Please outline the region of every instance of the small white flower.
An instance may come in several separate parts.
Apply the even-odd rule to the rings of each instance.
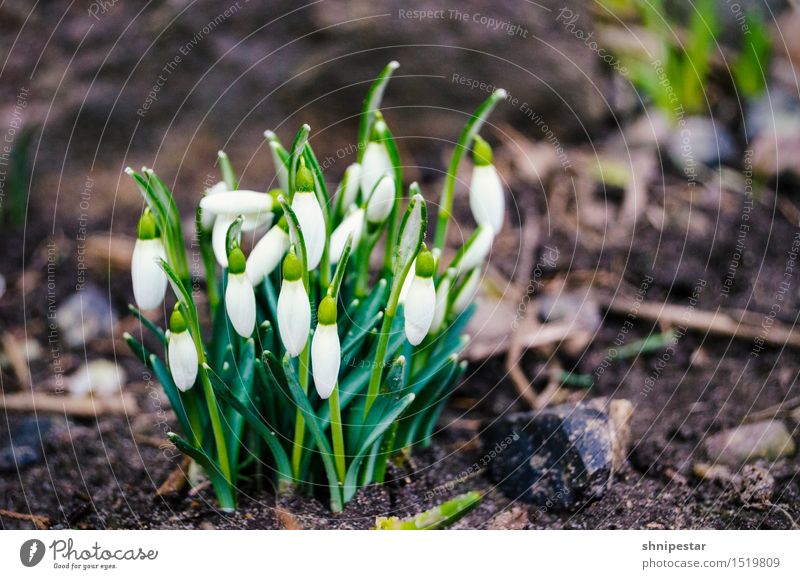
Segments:
[[[468,275],[466,279],[462,284],[453,300],[452,309],[457,314],[462,312],[475,300],[480,283],[480,268],[474,268]]]
[[[198,372],[199,359],[195,343],[179,310],[175,308],[170,318],[170,330],[168,334],[167,354],[170,373],[177,388],[183,392],[187,391],[194,385]]]
[[[390,214],[395,201],[395,186],[393,178],[390,174],[386,174],[380,179],[367,203],[366,215],[367,219],[370,223],[383,223]]]
[[[502,184],[494,165],[477,165],[473,170],[470,188],[470,205],[474,218],[479,225],[490,225],[496,233],[500,230],[503,224],[505,208],[504,194]]]
[[[344,219],[332,233],[331,237],[329,254],[331,263],[336,265],[341,257],[348,237],[352,234],[352,247],[356,247],[360,240],[364,223],[365,213],[364,209],[358,208],[345,217]]]
[[[209,211],[201,210],[201,228],[206,231],[211,229],[214,223],[216,216],[217,215]],[[205,190],[205,195],[213,195],[226,192],[229,190],[226,183],[222,181]]]
[[[433,333],[439,332],[446,318],[449,295],[452,283],[453,276],[455,275],[455,271],[451,269],[442,277],[436,290],[436,300],[433,319],[430,330]]]
[[[288,353],[293,357],[300,355],[306,345],[311,323],[311,314],[309,298],[302,281],[300,259],[291,251],[284,260],[283,273],[283,280],[277,304],[278,327],[281,339]]]
[[[481,225],[467,242],[465,251],[455,265],[457,268],[458,273],[471,270],[482,264],[491,249],[494,237],[494,231],[492,227],[488,225]]]
[[[216,215],[212,231],[212,245],[216,259],[222,267],[227,267],[226,238],[228,229],[239,215],[243,215],[242,231],[251,231],[270,223],[272,219],[273,197],[269,194],[246,190],[239,190],[235,191],[228,191],[223,194],[205,195],[200,202],[200,207],[203,213]]]
[[[415,346],[421,343],[430,330],[433,320],[436,303],[436,291],[433,280],[435,265],[432,255],[424,246],[416,258],[415,271],[404,306],[405,335],[409,342]]]
[[[163,303],[168,281],[166,275],[159,265],[159,259],[166,259],[165,249],[161,240],[157,233],[157,229],[154,217],[148,208],[143,215],[139,223],[137,240],[134,247],[131,262],[132,283],[135,301],[140,310],[148,311],[158,308]]]
[[[387,149],[385,145],[381,143],[372,141],[367,144],[362,161],[360,175],[360,187],[362,195],[362,199],[368,199],[379,181],[388,173],[393,173],[393,166]]]
[[[226,310],[229,318],[235,330],[240,336],[247,338],[251,336],[255,327],[256,317],[256,303],[253,287],[246,273],[231,274],[229,270],[226,288],[225,299]]]
[[[321,399],[327,399],[332,393],[337,383],[341,360],[341,349],[336,322],[336,304],[334,298],[326,297],[320,305],[318,317],[319,322],[317,326],[312,340],[311,357],[314,384]]]
[[[282,260],[289,246],[289,235],[279,224],[272,227],[255,245],[247,258],[246,271],[252,285],[256,286],[262,282],[264,278],[272,272]]]
[[[307,268],[310,272],[318,266],[324,251],[326,237],[325,218],[314,191],[295,191],[291,206],[297,217],[303,236],[306,252]]]
[[[339,194],[342,196],[340,206],[344,211],[356,202],[360,184],[361,166],[359,163],[353,163],[346,169],[341,186]]]

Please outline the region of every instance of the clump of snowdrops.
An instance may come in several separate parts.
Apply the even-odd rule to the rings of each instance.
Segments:
[[[416,182],[404,187],[401,161],[392,134],[379,109],[382,94],[397,63],[392,62],[378,75],[365,100],[358,136],[358,162],[350,165],[333,197],[309,142],[309,126],[300,127],[288,151],[273,132],[265,132],[280,187],[267,192],[242,189],[227,155],[219,153],[222,180],[204,193],[196,211],[196,242],[203,265],[207,300],[196,299],[203,284],[190,273],[179,211],[170,190],[151,169],[129,170],[146,202],[132,259],[133,290],[137,307],[130,307],[153,338],[124,336],[134,352],[158,377],[176,415],[182,434],[170,433],[170,439],[210,480],[222,509],[235,509],[238,484],[254,476],[274,481],[278,492],[299,487],[309,492],[326,488],[332,511],[340,511],[362,485],[384,482],[388,458],[415,445],[428,444],[445,401],[458,384],[467,364],[458,358],[469,339],[462,334],[472,311],[483,263],[504,217],[503,187],[493,165],[491,147],[477,134],[493,106],[506,95],[498,89],[471,115],[454,150],[440,202],[434,240],[430,247],[425,244],[428,221],[426,203]],[[462,159],[471,150],[474,158],[469,202],[478,227],[447,264],[442,263],[447,228],[452,211],[456,172]],[[168,320],[166,332],[141,312],[160,309]],[[267,231],[253,244],[243,244],[243,232]],[[163,310],[168,285],[176,297],[174,309]],[[159,344],[163,357],[144,344]]]

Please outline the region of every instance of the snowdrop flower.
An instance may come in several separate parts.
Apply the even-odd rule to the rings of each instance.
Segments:
[[[503,187],[497,172],[492,162],[493,158],[492,150],[488,143],[480,137],[476,135],[473,155],[474,165],[470,187],[470,206],[475,220],[478,224],[491,226],[495,232],[499,231],[503,225],[505,206]]]
[[[446,317],[450,291],[455,274],[455,270],[450,268],[440,280],[436,292],[436,300],[433,319],[430,330],[431,333],[437,333],[441,329]]]
[[[477,267],[469,273],[453,298],[452,310],[457,314],[461,313],[470,305],[477,295],[480,279],[480,268]]]
[[[180,391],[185,392],[193,386],[197,378],[199,361],[196,345],[188,329],[187,324],[177,305],[171,315],[169,320],[168,353],[169,370],[175,384]]]
[[[320,398],[324,400],[330,397],[337,383],[341,359],[341,349],[337,326],[337,310],[335,297],[327,296],[321,301],[318,311],[318,323],[313,337],[311,349],[311,358],[314,383]]]
[[[148,208],[139,220],[137,240],[134,247],[131,264],[132,280],[135,301],[140,310],[153,310],[160,306],[164,298],[168,281],[166,275],[159,265],[159,259],[166,259],[165,250],[159,234],[155,219]]]
[[[368,222],[375,224],[383,223],[390,214],[395,201],[395,186],[393,177],[389,174],[385,174],[378,182],[367,202],[366,215]]]
[[[436,302],[436,292],[433,280],[435,265],[433,256],[424,245],[416,258],[415,272],[404,307],[405,311],[405,333],[409,342],[415,346],[421,343],[429,331],[433,320]]]
[[[345,217],[338,227],[333,231],[331,236],[329,253],[330,257],[330,263],[337,264],[344,250],[348,237],[352,235],[352,246],[356,247],[360,240],[363,229],[365,214],[365,210],[361,208],[357,208]]]
[[[283,280],[277,304],[278,327],[281,339],[288,353],[293,357],[300,355],[304,348],[310,331],[311,315],[309,298],[302,280],[302,268],[300,260],[294,252],[290,251],[284,260],[283,267]]]
[[[494,229],[490,226],[485,224],[478,227],[469,240],[468,240],[455,259],[453,266],[456,267],[458,273],[471,270],[482,264],[491,249],[494,237]]]
[[[378,119],[374,124],[370,141],[366,146],[362,160],[360,174],[360,187],[362,195],[362,199],[368,199],[380,180],[388,173],[393,173],[393,165],[386,146],[382,141],[384,135],[388,130],[385,123],[382,119]]]
[[[416,276],[412,273],[416,271],[416,258],[415,258],[403,282],[398,300],[398,304],[404,304],[407,296],[415,277]]]
[[[228,256],[228,275],[225,296],[225,303],[228,316],[235,330],[240,336],[247,338],[251,336],[255,327],[256,317],[256,303],[253,287],[246,273],[246,262],[245,257],[241,249],[236,244]]]
[[[261,283],[265,277],[271,273],[282,260],[288,249],[290,242],[285,218],[281,218],[277,225],[273,226],[255,245],[247,258],[246,267],[247,276],[254,287]]]
[[[305,245],[307,268],[310,272],[318,266],[325,248],[326,236],[325,218],[321,207],[314,191],[314,179],[310,170],[306,167],[304,159],[301,158],[299,167],[296,176],[295,192],[292,201],[291,206],[296,215],[302,232]]]
[[[216,259],[222,267],[227,267],[226,237],[228,229],[238,216],[242,215],[244,219],[242,226],[242,231],[251,231],[272,221],[272,210],[274,203],[274,194],[245,190],[238,190],[225,192],[224,194],[205,195],[200,202],[201,212],[215,215],[212,233],[212,245]]]
[[[352,163],[345,171],[339,191],[340,198],[339,205],[342,210],[346,210],[356,202],[360,185],[361,167],[360,163]]]
[[[207,211],[201,211],[201,228],[205,231],[211,230],[215,220],[216,216],[214,213]],[[229,191],[226,183],[222,181],[205,190],[205,195],[213,195]]]

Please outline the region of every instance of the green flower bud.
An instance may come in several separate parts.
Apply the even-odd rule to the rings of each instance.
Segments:
[[[478,135],[474,136],[475,141],[473,149],[473,158],[475,166],[485,166],[493,164],[493,152],[491,147],[483,138]]]
[[[299,257],[292,251],[286,255],[283,264],[283,279],[287,281],[296,281],[300,279],[302,274],[302,266]]]
[[[174,334],[178,334],[183,332],[187,330],[187,323],[185,319],[180,310],[179,306],[176,305],[170,317],[169,324],[170,331]]]
[[[327,295],[321,302],[318,311],[318,323],[327,326],[336,324],[337,320],[337,307],[335,298]]]
[[[230,274],[241,274],[245,272],[246,268],[246,259],[241,249],[238,245],[235,245],[228,256],[228,270]]]
[[[295,180],[295,191],[310,192],[314,192],[314,178],[312,172],[307,167],[304,159],[301,157]]]
[[[156,221],[149,208],[146,208],[139,221],[138,226],[138,239],[145,240],[155,239],[155,238],[159,237]]]
[[[432,277],[435,271],[435,261],[432,252],[430,252],[424,244],[423,245],[418,254],[416,260],[416,275],[423,278],[428,278]]]

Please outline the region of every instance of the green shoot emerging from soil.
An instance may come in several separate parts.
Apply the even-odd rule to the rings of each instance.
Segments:
[[[334,197],[329,196],[323,172],[308,141],[310,128],[303,124],[287,150],[273,132],[265,133],[281,188],[266,192],[242,189],[228,156],[219,152],[222,181],[205,192],[196,211],[197,239],[204,269],[207,300],[199,296],[200,281],[191,279],[178,209],[170,190],[152,170],[128,170],[148,204],[140,222],[132,263],[134,295],[138,307],[130,306],[153,338],[124,337],[134,352],[158,377],[176,415],[181,434],[170,433],[171,441],[206,473],[224,510],[236,508],[238,484],[255,476],[269,476],[280,493],[294,488],[328,496],[332,511],[340,511],[362,485],[383,482],[389,457],[403,449],[428,444],[445,401],[456,387],[466,367],[459,357],[468,340],[462,333],[469,318],[482,267],[504,215],[503,188],[492,163],[492,150],[477,132],[505,91],[495,91],[471,116],[454,151],[443,190],[434,243],[426,247],[427,205],[416,182],[404,188],[401,162],[393,136],[379,109],[382,94],[398,63],[391,63],[378,75],[365,100],[358,137],[359,161],[348,167]],[[441,264],[459,162],[472,149],[475,163],[469,202],[479,227],[446,267]],[[168,284],[176,297],[166,332],[139,311],[162,308]],[[247,231],[258,233],[255,245],[244,242]],[[142,342],[159,344],[153,351]]]

